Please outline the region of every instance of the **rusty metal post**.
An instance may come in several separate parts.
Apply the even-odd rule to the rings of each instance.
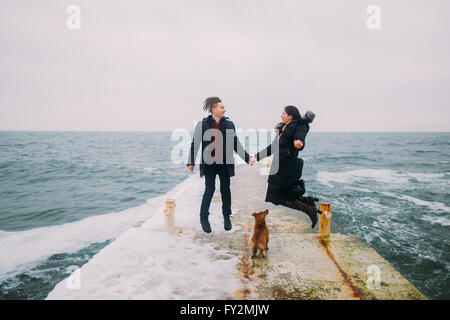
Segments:
[[[319,208],[322,212],[319,219],[319,234],[321,238],[325,241],[329,241],[330,232],[331,212],[331,205],[328,203],[319,203]]]

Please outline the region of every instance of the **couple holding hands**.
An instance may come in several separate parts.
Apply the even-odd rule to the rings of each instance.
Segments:
[[[216,174],[220,179],[220,189],[222,200],[222,212],[224,219],[224,229],[229,231],[232,227],[230,217],[231,213],[231,202],[230,177],[235,176],[235,170],[233,152],[237,153],[246,163],[253,165],[258,161],[273,154],[274,158],[268,180],[268,188],[265,201],[295,209],[304,212],[310,217],[313,229],[317,221],[317,213],[321,213],[314,203],[319,199],[311,197],[304,197],[305,190],[303,180],[300,180],[304,161],[298,157],[298,152],[304,149],[306,135],[309,130],[309,125],[316,115],[308,110],[302,118],[298,109],[292,105],[284,107],[281,117],[281,121],[276,127],[278,135],[270,145],[252,157],[245,151],[236,135],[234,123],[225,114],[226,110],[220,98],[216,97],[209,97],[204,102],[204,110],[210,112],[209,116],[198,122],[194,130],[194,136],[192,141],[187,165],[190,171],[193,171],[198,150],[202,145],[202,153],[200,165],[200,177],[205,176],[205,187],[200,210],[200,222],[204,232],[211,233],[211,227],[209,221],[209,208],[215,189]]]

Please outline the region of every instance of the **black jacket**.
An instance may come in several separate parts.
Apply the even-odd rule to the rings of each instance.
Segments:
[[[271,202],[277,205],[282,204],[287,200],[291,190],[296,182],[301,178],[303,166],[303,160],[297,157],[299,152],[304,149],[306,136],[309,130],[309,120],[292,120],[282,132],[283,125],[281,123],[276,127],[281,134],[280,138],[276,137],[270,146],[259,152],[256,156],[258,161],[274,153],[274,155],[269,177],[268,178],[268,188],[265,202]],[[294,140],[301,140],[303,144],[301,149],[294,148]]]
[[[250,156],[243,148],[236,134],[234,123],[227,117],[223,117],[219,123],[222,136],[223,146],[223,163],[226,164],[230,177],[235,176],[234,151],[247,163],[249,163]],[[205,156],[205,150],[211,143],[211,137],[210,137],[204,133],[209,129],[218,130],[213,128],[213,121],[215,121],[211,115],[198,122],[194,130],[194,136],[192,141],[187,165],[194,165],[200,145],[202,145],[202,150],[200,166],[200,177],[204,175],[205,166],[210,165],[210,163],[205,162],[204,156]],[[210,150],[206,150],[207,154],[212,152]],[[233,142],[231,147],[228,142]]]

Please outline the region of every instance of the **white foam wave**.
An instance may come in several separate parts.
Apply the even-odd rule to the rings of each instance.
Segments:
[[[391,192],[383,192],[381,193],[387,196],[397,198],[397,199],[409,201],[417,205],[422,206],[427,206],[431,208],[433,210],[439,211],[450,212],[450,208],[445,205],[444,203],[438,202],[427,201],[415,198],[411,196],[406,195],[402,195],[400,196],[395,194]]]
[[[24,270],[31,268],[54,254],[63,253],[73,253],[93,243],[106,241],[110,239],[115,239],[129,229],[149,219],[163,204],[163,199],[169,197],[178,191],[179,189],[189,185],[192,180],[192,176],[181,183],[165,195],[155,198],[150,199],[144,204],[118,212],[89,217],[79,221],[53,226],[38,228],[24,231],[14,232],[0,232],[0,280],[14,275]]]
[[[392,184],[403,184],[408,182],[410,178],[414,178],[420,181],[427,182],[431,182],[436,179],[445,177],[445,173],[414,173],[410,172],[404,173],[400,173],[387,169],[361,169],[357,170],[353,170],[342,172],[338,172],[318,171],[316,180],[325,185],[332,186],[329,182],[346,183],[363,182],[369,180],[374,180],[378,182]]]
[[[404,196],[399,197],[400,199],[407,200],[416,204],[420,206],[427,206],[434,210],[439,210],[447,212],[450,212],[450,208],[445,205],[444,203],[438,202],[433,202],[421,200],[407,195],[402,195]]]
[[[439,225],[447,227],[450,226],[450,220],[446,217],[434,216],[430,216],[426,215],[428,216],[423,216],[421,219],[425,221],[429,222],[433,224],[439,224]]]
[[[351,189],[358,191],[372,193],[373,191],[374,190],[370,190],[366,188],[362,188],[352,187]]]
[[[408,176],[423,181],[428,181],[434,179],[442,178],[446,176],[445,175],[444,173],[407,173]]]

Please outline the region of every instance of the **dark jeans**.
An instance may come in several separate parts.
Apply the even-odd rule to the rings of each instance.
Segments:
[[[220,179],[220,189],[222,200],[222,213],[225,217],[231,215],[231,201],[230,180],[230,176],[226,164],[213,164],[211,165],[205,165],[204,175],[205,177],[205,189],[202,200],[200,211],[200,218],[203,219],[209,217],[209,209],[212,197],[215,191],[216,174],[218,174]]]

